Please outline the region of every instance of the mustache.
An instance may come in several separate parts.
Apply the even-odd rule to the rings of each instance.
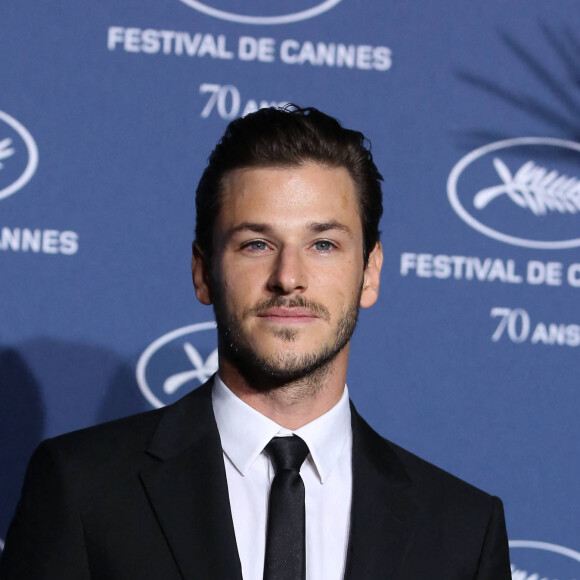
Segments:
[[[303,308],[307,309],[320,318],[326,321],[330,321],[330,312],[325,306],[317,302],[305,298],[301,296],[296,296],[289,298],[282,296],[273,296],[258,303],[246,311],[246,316],[256,316],[261,314],[271,308]]]

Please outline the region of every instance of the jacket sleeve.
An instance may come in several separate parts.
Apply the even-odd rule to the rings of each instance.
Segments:
[[[475,580],[512,580],[510,565],[508,541],[504,517],[503,504],[499,498],[495,497],[493,499],[492,510],[479,562],[478,570]]]
[[[21,497],[13,520],[7,534],[4,551],[0,560],[0,580],[88,580],[90,576],[87,559],[82,523],[71,485],[66,473],[66,465],[53,442],[49,440],[42,443],[34,453],[28,467]]]

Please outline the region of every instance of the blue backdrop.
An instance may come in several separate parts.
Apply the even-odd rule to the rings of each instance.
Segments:
[[[330,0],[296,0],[291,4],[261,0],[102,0],[96,2],[5,0],[0,7],[0,293],[0,539],[4,536],[17,500],[27,459],[40,439],[164,404],[183,395],[210,375],[217,363],[211,310],[195,302],[188,269],[194,221],[194,190],[209,153],[229,120],[259,107],[288,102],[316,106],[369,135],[378,166],[385,176],[385,214],[382,224],[386,260],[380,302],[362,315],[354,340],[348,382],[356,406],[378,431],[414,452],[505,500],[515,578],[580,578],[580,527],[577,495],[580,476],[579,372],[580,312],[580,14],[577,1],[515,0],[425,2]]]

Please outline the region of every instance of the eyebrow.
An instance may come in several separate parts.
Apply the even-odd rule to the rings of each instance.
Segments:
[[[308,228],[312,231],[316,233],[322,233],[335,230],[343,232],[347,234],[352,237],[353,233],[347,226],[337,221],[334,220],[326,222],[312,222],[308,224]]]
[[[233,236],[238,233],[243,232],[265,233],[269,233],[273,231],[270,225],[262,223],[247,222],[243,222],[233,227],[229,231],[229,237]]]
[[[314,233],[322,233],[330,231],[338,231],[346,233],[350,237],[354,236],[351,229],[337,221],[332,220],[325,222],[311,222],[307,223],[307,228]],[[275,231],[273,227],[265,223],[253,222],[242,222],[229,230],[229,238],[241,232],[250,232],[264,234],[269,234]]]

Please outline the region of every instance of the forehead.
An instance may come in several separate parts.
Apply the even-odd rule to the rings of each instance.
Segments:
[[[347,169],[343,167],[332,167],[310,162],[297,166],[284,166],[240,168],[232,171],[225,176],[222,187],[220,221],[228,221],[240,219],[255,219],[272,216],[315,219],[326,218],[360,221],[357,197],[354,183]]]

